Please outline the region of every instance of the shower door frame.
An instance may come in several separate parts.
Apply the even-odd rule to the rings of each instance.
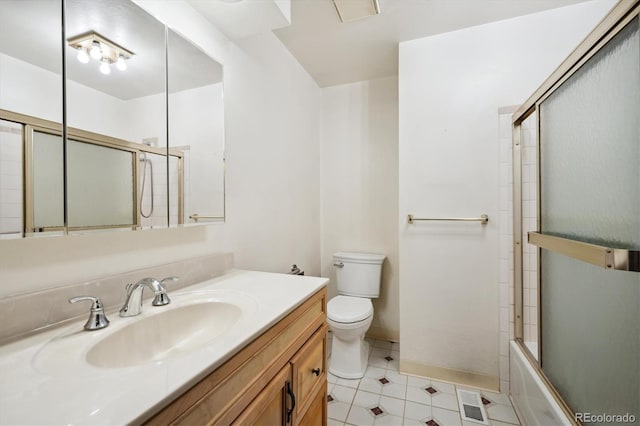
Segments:
[[[537,113],[536,128],[536,195],[537,229],[540,230],[541,208],[540,197],[540,121],[539,108],[542,103],[628,24],[634,20],[640,20],[640,0],[629,1],[620,0],[607,15],[530,97],[513,113],[512,119],[513,171],[513,219],[514,289],[515,340],[542,381],[551,393],[568,418],[576,424],[580,424],[575,420],[574,414],[542,370],[542,355],[544,349],[541,340],[542,319],[541,314],[540,253],[542,249],[537,247],[537,320],[538,353],[533,355],[524,341],[523,288],[523,245],[522,176],[522,144],[521,127],[523,122],[533,114]],[[576,258],[581,259],[584,253],[576,253]]]

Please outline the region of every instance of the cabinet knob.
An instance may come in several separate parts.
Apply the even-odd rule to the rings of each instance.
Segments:
[[[316,376],[319,376],[321,371],[320,368],[314,368],[316,369],[312,369],[312,373]]]

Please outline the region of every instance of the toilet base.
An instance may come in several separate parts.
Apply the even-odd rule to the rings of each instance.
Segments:
[[[338,377],[346,379],[359,379],[363,377],[366,371],[369,354],[370,346],[368,342],[364,340],[364,336],[360,339],[346,341],[340,340],[333,332],[332,345],[332,354],[329,367],[329,372]]]

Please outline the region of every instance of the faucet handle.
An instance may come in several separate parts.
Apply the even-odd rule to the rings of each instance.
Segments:
[[[180,278],[176,276],[170,276],[163,279],[159,281],[159,291],[156,291],[152,304],[154,306],[163,306],[169,304],[171,300],[166,292],[166,288],[165,283],[169,281],[176,281]]]
[[[179,280],[179,277],[175,276],[168,276],[170,277],[166,277],[159,281],[164,288],[166,282],[170,281],[174,282]]]
[[[92,302],[89,317],[87,321],[84,326],[84,330],[96,330],[104,328],[108,326],[110,322],[107,318],[104,312],[104,308],[102,303],[100,299],[96,297],[90,296],[78,296],[69,299],[69,303],[73,304],[78,302],[87,300]]]

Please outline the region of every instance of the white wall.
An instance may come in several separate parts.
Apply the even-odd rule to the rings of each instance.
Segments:
[[[203,227],[135,232],[120,232],[68,237],[58,237],[0,241],[0,274],[3,284],[0,290],[0,297],[34,290],[62,285],[81,280],[220,251],[235,251],[237,267],[273,271],[285,271],[294,261],[312,275],[319,275],[319,146],[318,142],[320,89],[272,33],[249,37],[238,45],[229,42],[199,14],[182,1],[165,1],[141,0],[137,2],[202,47],[225,66],[225,93],[227,160],[227,223]]]
[[[399,50],[399,143],[400,285],[401,363],[450,368],[497,378],[499,353],[498,236],[499,226],[509,226],[507,219],[500,221],[498,189],[499,163],[497,113],[500,106],[522,103],[599,21],[612,5],[612,0],[580,4],[431,37],[401,43]],[[449,217],[489,215],[491,221],[484,227],[476,223],[421,223],[407,226],[405,218],[408,213],[424,217]]]
[[[332,254],[339,251],[359,251],[385,254],[387,258],[384,264],[380,298],[374,301],[374,319],[369,333],[374,336],[394,340],[399,338],[398,239],[397,219],[398,204],[398,77],[391,77],[331,87],[322,89],[321,170],[321,224],[322,228],[321,245],[321,271],[323,276],[330,277],[329,298],[337,294]]]

